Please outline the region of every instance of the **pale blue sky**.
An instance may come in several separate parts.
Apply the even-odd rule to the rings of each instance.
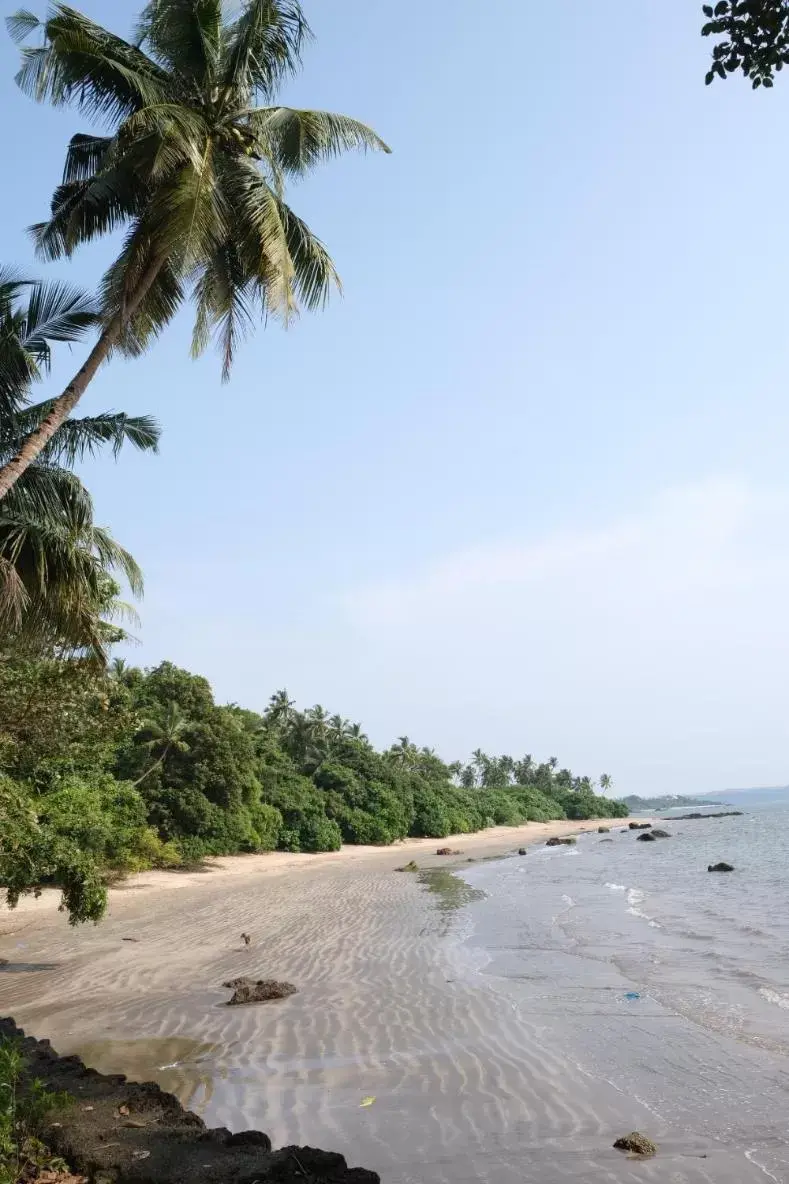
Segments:
[[[611,771],[620,792],[708,789],[789,781],[786,708],[789,488],[785,461],[789,425],[785,207],[789,83],[755,94],[741,81],[703,87],[709,46],[699,38],[699,5],[683,0],[596,3],[439,0],[407,10],[373,0],[306,1],[316,35],[293,101],[346,111],[373,124],[395,153],[334,163],[290,197],[335,254],[346,292],[325,314],[258,334],[240,353],[231,385],[221,387],[216,357],[190,363],[186,318],[140,363],[114,363],[95,384],[87,406],[156,413],[165,429],[161,458],[106,460],[88,469],[99,516],[136,555],[148,575],[138,662],[169,658],[212,679],[218,696],[261,709],[275,687],[362,720],[377,743],[405,732],[451,759],[475,748],[558,757],[583,772]],[[14,48],[0,41],[0,95],[7,137],[19,150],[0,191],[1,259],[31,264],[21,227],[43,216],[69,133],[84,126],[76,115],[39,109],[13,88]],[[128,0],[83,0],[86,12],[125,33],[138,6]],[[93,285],[107,252],[101,248],[53,271]]]

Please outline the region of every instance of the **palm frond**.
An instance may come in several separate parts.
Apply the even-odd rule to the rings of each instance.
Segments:
[[[238,342],[249,332],[253,325],[251,285],[245,275],[234,242],[228,241],[219,248],[204,266],[195,284],[196,316],[192,342],[192,356],[197,357],[204,351],[213,336],[217,341],[222,357],[222,380],[228,381]]]
[[[248,123],[255,136],[261,155],[274,161],[283,172],[292,176],[303,175],[321,162],[351,150],[392,152],[387,144],[367,125],[349,117],[328,112],[281,107],[253,109],[246,114]]]
[[[3,500],[0,522],[5,533],[5,551],[8,557],[14,558],[17,536],[15,532],[19,523],[35,523],[53,530],[65,529],[71,536],[78,537],[91,527],[93,516],[93,504],[88,492],[76,474],[60,467],[37,464],[28,469],[23,480],[19,481]]]
[[[79,245],[113,231],[137,215],[145,199],[145,190],[139,178],[127,162],[122,161],[113,166],[84,180],[64,183],[57,187],[53,195],[50,219],[46,222],[33,225],[30,230],[38,257],[48,261],[70,256]]]
[[[281,199],[276,198],[284,231],[288,253],[292,262],[293,276],[292,283],[298,300],[310,310],[317,310],[325,305],[333,288],[342,291],[341,282],[329,253],[322,242],[312,232],[305,222],[294,213]]]
[[[43,462],[50,464],[56,463],[71,466],[87,456],[93,456],[105,445],[111,445],[113,454],[117,458],[124,445],[128,444],[140,451],[157,452],[162,429],[152,416],[130,416],[125,413],[109,412],[94,416],[67,419],[40,455]],[[27,431],[34,430],[36,418],[40,423],[52,407],[51,401],[28,409],[18,419],[27,418],[27,412],[36,411],[37,416],[29,416]]]
[[[4,632],[44,648],[50,646],[64,653],[83,654],[102,664],[106,662],[107,645],[118,636],[102,618],[113,606],[118,587],[107,573],[110,569],[129,571],[137,592],[141,590],[139,570],[131,557],[107,533],[89,523],[79,525],[66,515],[60,520],[42,520],[34,515],[9,509],[6,498],[0,508],[0,562],[10,563],[24,590],[25,598],[20,618],[15,625],[7,608]]]
[[[203,158],[210,131],[203,112],[178,102],[165,102],[145,106],[124,120],[116,139],[118,150],[149,185],[171,175],[187,163],[199,169]]]
[[[29,603],[30,599],[23,582],[13,563],[8,559],[0,555],[0,628],[12,631],[18,630],[22,623],[24,612]]]
[[[158,188],[156,203],[151,205],[145,220],[145,230],[150,237],[152,252],[164,258],[170,257],[181,274],[186,274],[199,264],[200,260],[211,254],[218,244],[226,239],[229,229],[225,216],[227,209],[223,204],[215,173],[212,141],[208,139],[199,168],[184,166]]]
[[[0,444],[15,412],[25,404],[31,384],[49,368],[52,342],[78,342],[98,321],[98,306],[93,299],[74,287],[61,283],[44,283],[27,280],[8,267],[0,269],[0,414],[4,422],[0,426]]]
[[[96,299],[70,284],[62,282],[42,282],[32,284],[25,319],[25,330],[21,341],[24,348],[36,354],[48,353],[48,342],[78,342],[100,322],[100,310]]]
[[[239,16],[227,30],[220,86],[239,100],[249,102],[256,93],[272,98],[283,80],[300,69],[302,45],[310,35],[310,29],[298,0],[248,0]]]
[[[15,43],[21,44],[35,31],[41,27],[41,21],[36,15],[28,10],[21,9],[6,19],[6,26],[10,36]]]
[[[143,10],[137,29],[137,43],[147,48],[154,57],[180,76],[193,82],[203,89],[213,84],[221,57],[223,29],[221,0],[152,0]]]
[[[176,274],[172,263],[168,260],[161,267],[144,300],[127,323],[117,348],[127,357],[138,357],[171,321],[183,300],[184,295],[182,283]],[[108,320],[122,310],[133,293],[135,285],[152,262],[152,244],[144,229],[138,223],[133,225],[126,237],[120,254],[107,271],[102,282],[102,303]]]
[[[142,597],[144,589],[144,579],[142,571],[131,553],[121,546],[105,528],[94,527],[92,532],[91,543],[103,571],[116,571],[123,575],[135,597]]]
[[[167,73],[138,48],[111,33],[72,8],[60,3],[53,5],[44,24],[45,44],[39,47],[22,47],[22,68],[16,77],[20,88],[38,101],[48,100],[58,107],[73,102],[88,117],[116,121],[148,104],[164,101],[171,95],[171,80]],[[24,32],[28,16],[18,13],[10,25],[18,34]]]
[[[237,228],[235,245],[244,271],[256,288],[264,308],[287,322],[297,311],[293,290],[293,263],[288,248],[286,228],[283,221],[280,200],[253,163],[246,156],[226,163],[220,178],[227,207],[237,212]]]
[[[64,184],[89,180],[104,167],[108,156],[114,146],[114,138],[98,136],[90,134],[74,134],[68,145],[62,180]]]

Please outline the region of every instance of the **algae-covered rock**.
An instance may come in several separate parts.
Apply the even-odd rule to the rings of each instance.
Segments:
[[[657,1151],[657,1146],[648,1138],[639,1132],[635,1131],[616,1140],[614,1144],[615,1149],[626,1151],[634,1155],[642,1156],[646,1157],[655,1155]]]

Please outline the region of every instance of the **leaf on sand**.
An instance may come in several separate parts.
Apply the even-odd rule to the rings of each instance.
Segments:
[[[363,1098],[360,1104],[360,1108],[368,1107],[372,1105],[376,1100],[376,1096],[370,1096]]]
[[[139,1160],[146,1159],[151,1156],[151,1152],[146,1150],[138,1150],[133,1152],[133,1158]]]

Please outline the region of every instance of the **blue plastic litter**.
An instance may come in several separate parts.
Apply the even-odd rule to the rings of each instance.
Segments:
[[[640,999],[640,993],[632,991],[625,993],[625,999],[630,1000],[636,1000]]]

